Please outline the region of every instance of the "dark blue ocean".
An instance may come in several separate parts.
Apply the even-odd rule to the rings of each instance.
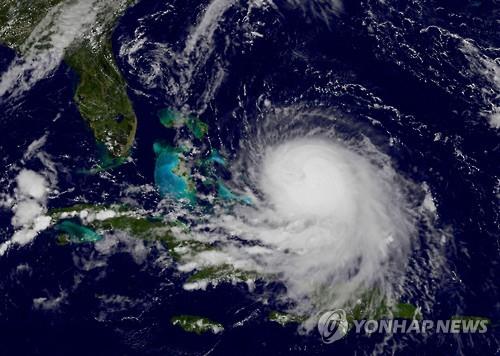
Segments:
[[[473,64],[474,55],[498,64],[500,41],[498,30],[499,3],[495,0],[455,1],[440,0],[346,1],[342,13],[323,19],[310,7],[293,6],[282,0],[250,12],[251,1],[240,1],[227,8],[213,35],[213,47],[198,65],[187,90],[168,83],[182,81],[182,66],[168,61],[153,45],[161,43],[179,51],[209,3],[189,0],[141,0],[121,17],[112,38],[116,62],[129,86],[128,92],[138,119],[137,138],[129,162],[105,172],[88,174],[101,158],[90,129],[82,119],[72,98],[79,78],[63,61],[54,73],[15,100],[0,100],[0,183],[3,194],[13,194],[18,168],[38,170],[42,167],[39,159],[22,159],[30,143],[46,135],[44,149],[58,169],[57,192],[49,195],[48,208],[66,207],[81,202],[108,204],[125,200],[127,186],[154,185],[155,158],[152,146],[158,140],[173,142],[175,134],[160,125],[157,111],[172,107],[188,107],[209,126],[210,147],[226,152],[229,160],[238,157],[240,142],[246,139],[246,125],[255,125],[263,106],[262,94],[272,99],[272,105],[328,109],[343,119],[346,134],[364,132],[392,158],[399,172],[410,179],[427,183],[434,197],[439,217],[435,224],[452,234],[452,241],[442,250],[446,266],[437,276],[427,264],[420,275],[430,290],[404,296],[406,301],[420,306],[425,298],[425,315],[430,319],[447,319],[456,314],[488,317],[494,325],[484,334],[395,335],[384,342],[384,335],[350,335],[330,345],[323,344],[315,331],[305,336],[297,332],[297,325],[281,326],[266,319],[271,306],[260,303],[244,286],[223,285],[203,291],[185,291],[181,286],[185,277],[174,268],[164,268],[156,262],[163,252],[152,246],[145,261],[137,264],[125,246],[105,258],[90,244],[57,245],[52,229],[40,233],[30,245],[12,248],[0,258],[0,355],[332,355],[336,354],[473,355],[494,355],[500,352],[498,321],[500,317],[500,209],[500,132],[489,123],[491,102],[500,92]],[[221,335],[191,335],[171,325],[170,318],[178,314],[204,315],[227,326]],[[10,222],[13,212],[0,207],[0,241],[7,241],[14,232]],[[156,191],[134,197],[145,209],[153,209],[162,198]],[[14,56],[14,51],[0,46],[0,72],[6,71]],[[481,51],[465,56],[459,38],[469,38]],[[57,299],[61,302],[54,308],[35,308],[34,299]],[[283,285],[256,285],[257,293],[279,291]],[[146,39],[136,52],[126,52],[127,45],[139,37]],[[426,258],[426,240],[412,259]],[[382,143],[394,137],[394,146]],[[160,68],[152,75],[153,62]]]

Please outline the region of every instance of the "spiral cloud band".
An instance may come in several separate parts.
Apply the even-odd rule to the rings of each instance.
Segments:
[[[288,137],[268,133],[258,141],[247,144],[233,178],[233,185],[252,198],[252,205],[239,204],[231,209],[221,209],[217,216],[210,219],[209,229],[222,247],[222,254],[200,254],[195,257],[194,264],[201,265],[228,263],[238,268],[257,271],[265,275],[279,276],[286,288],[286,298],[294,303],[295,311],[309,315],[322,309],[341,306],[354,301],[364,293],[375,290],[388,294],[398,274],[403,271],[417,233],[417,210],[408,197],[413,185],[395,172],[389,158],[366,139],[355,142],[342,140],[333,132],[303,132],[287,128]]]

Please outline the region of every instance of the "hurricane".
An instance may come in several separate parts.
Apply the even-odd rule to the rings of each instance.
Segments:
[[[184,270],[226,263],[243,270],[254,271],[284,283],[287,291],[279,298],[289,301],[292,312],[310,316],[311,323],[321,310],[353,304],[368,291],[377,290],[378,299],[396,300],[413,248],[418,248],[420,234],[427,239],[434,239],[441,232],[432,226],[432,211],[424,207],[425,190],[421,186],[399,174],[390,157],[363,135],[354,138],[335,115],[322,112],[279,108],[263,114],[263,122],[260,127],[249,132],[232,164],[230,186],[242,198],[235,204],[217,206],[212,216],[205,216],[206,223],[202,223],[194,215],[197,239],[215,241],[218,250],[189,255],[179,267]],[[207,287],[188,285],[190,289]]]
[[[466,1],[430,0],[241,0],[34,0],[30,2],[6,0],[0,7],[0,151],[0,296],[0,331],[6,355],[224,355],[437,354],[489,354],[498,351],[500,211],[499,139],[499,41],[496,35],[498,7],[494,0]]]

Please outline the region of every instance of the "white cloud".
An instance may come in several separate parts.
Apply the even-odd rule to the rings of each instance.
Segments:
[[[492,59],[485,55],[483,49],[468,39],[462,39],[462,45],[461,49],[470,64],[470,69],[476,74],[481,76],[485,81],[481,90],[481,94],[483,97],[485,104],[489,107],[482,111],[482,114],[488,118],[491,128],[500,129],[500,66],[499,62],[500,58]]]
[[[54,6],[34,29],[20,50],[22,54],[15,59],[6,72],[4,72],[0,80],[0,97],[7,93],[11,93],[16,96],[30,89],[34,84],[52,74],[62,60],[68,48],[76,41],[85,37],[93,39],[97,37],[104,27],[99,22],[107,21],[107,15],[111,14],[124,4],[124,0],[112,0],[108,1],[98,0],[80,0],[74,1],[68,0]]]
[[[46,212],[46,199],[48,191],[48,184],[45,178],[40,174],[31,170],[22,169],[16,178],[17,186],[15,200],[16,202],[13,207],[14,215],[12,219],[12,224],[16,231],[12,237],[11,242],[24,245],[32,241],[39,232],[47,228],[50,224],[50,217],[44,215]]]
[[[35,156],[34,153],[38,151],[36,156],[45,167],[47,169],[40,172],[36,172],[29,169],[21,169],[18,173],[15,179],[16,187],[14,191],[14,195],[4,199],[9,202],[3,206],[12,209],[13,215],[11,223],[15,231],[11,239],[0,244],[0,257],[4,254],[10,246],[14,244],[25,245],[29,243],[42,231],[48,228],[51,223],[51,218],[46,215],[47,211],[47,200],[49,194],[57,182],[57,173],[54,165],[50,158],[50,156],[40,150],[45,142],[44,138],[33,142],[28,148],[24,158],[28,159]]]
[[[237,269],[256,272],[269,278],[282,280],[286,287],[285,300],[295,302],[292,312],[312,317],[323,308],[344,307],[371,290],[380,290],[380,297],[391,298],[404,273],[413,245],[417,243],[417,222],[423,215],[422,203],[431,208],[430,200],[414,201],[410,199],[422,194],[422,186],[407,180],[395,171],[389,157],[368,141],[350,142],[327,138],[331,133],[326,133],[324,137],[278,139],[279,143],[268,143],[277,139],[264,129],[243,149],[240,161],[234,163],[232,187],[239,193],[253,191],[252,204],[220,209],[206,224],[194,225],[192,234],[202,240],[217,240],[217,252],[211,251],[183,255],[179,270],[184,271],[228,264]],[[189,290],[206,287],[202,284],[188,283],[183,287]],[[429,225],[429,235],[434,233],[433,227]],[[287,115],[291,127],[295,122]]]
[[[37,173],[33,171],[29,170],[22,170],[19,174],[16,179],[19,192],[21,195],[33,198],[37,200],[45,199],[44,198],[47,192],[47,183],[44,177]]]

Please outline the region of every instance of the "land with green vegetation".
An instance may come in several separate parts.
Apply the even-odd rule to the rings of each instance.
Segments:
[[[291,324],[297,324],[301,323],[307,319],[298,315],[290,314],[278,311],[271,311],[268,316],[268,319],[281,325],[281,326],[285,326]]]
[[[217,334],[223,331],[224,329],[223,325],[219,323],[204,317],[191,315],[179,315],[171,318],[172,325],[177,326],[183,329],[184,331],[192,333],[201,334],[210,333]]]
[[[179,238],[178,233],[189,236],[189,228],[178,220],[169,222],[157,217],[145,217],[126,205],[93,205],[82,203],[69,207],[54,209],[49,211],[57,236],[57,243],[61,245],[89,243],[96,243],[105,237],[108,233],[124,232],[135,238],[147,241],[160,243],[169,253],[174,261],[182,263],[184,255],[189,255],[211,250],[216,250],[216,246],[187,238]],[[421,320],[423,316],[419,307],[405,302],[389,303],[378,289],[374,289],[363,294],[352,304],[344,306],[349,327],[352,329],[354,320],[371,320],[394,319]],[[256,272],[239,270],[228,264],[208,266],[201,266],[190,272],[185,281],[185,289],[195,289],[222,284],[251,283],[257,280],[267,281],[274,280],[274,276],[263,275]],[[202,334],[209,332],[217,333],[223,330],[222,325],[203,317],[190,315],[181,315],[171,318],[172,324],[178,326],[189,333]],[[280,310],[272,310],[268,316],[268,320],[284,326],[301,324],[311,316],[296,314]],[[449,320],[477,321],[486,320],[486,325],[491,326],[491,320],[481,317],[456,315]]]
[[[77,244],[84,243],[95,243],[108,233],[124,232],[135,238],[147,241],[161,243],[175,262],[181,262],[184,255],[191,255],[215,249],[213,245],[189,238],[179,238],[180,232],[187,237],[189,231],[187,226],[178,221],[165,221],[157,217],[146,217],[138,214],[125,205],[101,205],[77,204],[70,207],[54,209],[48,212],[52,219],[52,223],[57,233],[57,242],[62,245],[73,243]],[[239,270],[230,265],[225,264],[214,266],[199,266],[186,280],[186,285],[216,285],[226,283],[250,283],[263,277],[255,272]]]
[[[92,49],[89,43],[84,43],[72,50],[66,57],[66,62],[79,74],[79,83],[76,89],[75,101],[83,118],[88,122],[98,143],[104,145],[105,149],[104,155],[109,153],[111,159],[116,158],[126,157],[133,144],[136,132],[137,120],[127,93],[127,86],[114,61],[110,40],[106,39],[98,49]]]
[[[195,117],[190,115],[185,115],[175,110],[169,109],[164,109],[159,112],[158,115],[162,124],[167,128],[182,128],[184,125],[194,137],[199,140],[203,139],[208,132],[208,126],[206,123]]]
[[[87,227],[81,225],[69,220],[65,220],[60,223],[56,226],[56,230],[60,232],[60,233],[56,241],[60,244],[67,244],[73,242],[77,243],[94,242],[101,240],[102,236],[98,234],[93,230]]]
[[[79,80],[75,93],[75,101],[82,117],[86,120],[93,132],[97,143],[106,149],[102,153],[102,164],[104,168],[111,167],[123,162],[123,158],[128,156],[134,141],[137,123],[137,119],[127,92],[127,85],[116,64],[113,54],[111,42],[111,36],[117,21],[127,7],[133,4],[136,0],[125,0],[118,10],[112,6],[97,15],[97,26],[99,30],[95,37],[85,36],[74,43],[66,49],[65,60],[68,64],[79,76]],[[23,54],[29,49],[24,45],[35,28],[46,16],[50,16],[51,9],[62,4],[65,0],[5,0],[0,3],[0,42],[5,44]],[[33,46],[45,46],[50,44],[34,42]]]
[[[122,205],[100,206],[94,206],[86,204],[78,204],[71,207],[54,209],[49,212],[55,230],[59,232],[58,241],[64,243],[78,243],[95,242],[100,239],[95,236],[102,236],[107,233],[124,232],[135,238],[147,241],[158,241],[166,248],[173,259],[177,261],[186,253],[196,253],[212,249],[211,245],[195,240],[177,238],[174,231],[186,233],[188,228],[178,221],[166,222],[159,218],[141,216]]]
[[[0,3],[0,41],[13,48],[19,49],[29,36],[34,28],[48,13],[50,9],[64,1],[65,0],[2,0]]]

